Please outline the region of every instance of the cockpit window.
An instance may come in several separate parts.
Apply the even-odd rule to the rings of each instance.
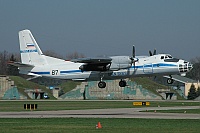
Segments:
[[[173,57],[169,55],[167,55],[166,54],[165,59],[172,59]]]
[[[168,58],[171,58],[169,59],[174,58],[172,56],[168,55]]]
[[[168,59],[172,59],[174,58],[170,55],[163,55],[159,58],[162,59],[166,59],[164,60]]]

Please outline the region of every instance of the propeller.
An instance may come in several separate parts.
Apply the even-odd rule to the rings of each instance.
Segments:
[[[156,55],[156,49],[154,49],[153,54],[149,49],[149,55],[151,56]]]
[[[132,62],[133,64],[135,57],[135,46],[133,44],[132,53],[132,57],[131,55],[130,59]]]
[[[134,64],[134,70],[135,68],[135,62],[139,60],[135,58],[136,53],[135,50],[135,46],[133,44],[132,55],[130,58],[132,64]]]

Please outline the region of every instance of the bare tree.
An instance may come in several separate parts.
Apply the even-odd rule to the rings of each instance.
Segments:
[[[196,58],[193,58],[189,61],[193,64],[198,63],[200,63],[200,57],[194,57]]]
[[[9,59],[8,52],[4,50],[4,51],[0,53],[0,74],[5,75],[6,75],[7,63]]]
[[[10,75],[18,76],[19,74],[19,70],[17,66],[15,66],[8,64],[7,67],[7,73],[5,74]],[[9,62],[10,61],[16,62],[17,60],[14,55],[13,53],[10,57],[10,58]]]
[[[8,63],[10,60],[11,59],[13,61],[19,62],[20,60],[20,54],[19,53],[15,54],[17,53],[12,53],[12,54],[7,52],[5,49],[3,52],[0,52],[0,74],[3,75],[7,75],[8,73]]]
[[[84,54],[80,53],[79,53],[75,51],[75,52],[67,54],[66,57],[67,60],[75,59],[80,58],[84,58],[85,57]]]
[[[51,50],[48,50],[44,52],[45,55],[57,58],[63,59],[63,56],[58,54]]]

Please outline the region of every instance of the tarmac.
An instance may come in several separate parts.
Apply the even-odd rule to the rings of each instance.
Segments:
[[[184,113],[159,113],[155,111],[160,110],[175,110],[182,109],[180,110],[189,109],[200,109],[200,107],[198,106],[186,106],[182,107],[178,106],[180,107],[152,107],[132,108],[126,108],[106,109],[97,109],[77,110],[69,110],[49,111],[33,111],[13,112],[0,112],[0,118],[138,118],[157,119],[200,119],[200,114],[190,114],[184,111],[182,112]],[[155,112],[148,112],[148,110],[152,110]],[[145,111],[146,112],[141,112],[141,111]]]

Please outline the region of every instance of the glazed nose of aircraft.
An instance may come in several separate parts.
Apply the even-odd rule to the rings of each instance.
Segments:
[[[179,61],[181,62],[179,65],[179,70],[181,73],[185,73],[190,71],[193,67],[193,65],[189,62],[183,60]]]

